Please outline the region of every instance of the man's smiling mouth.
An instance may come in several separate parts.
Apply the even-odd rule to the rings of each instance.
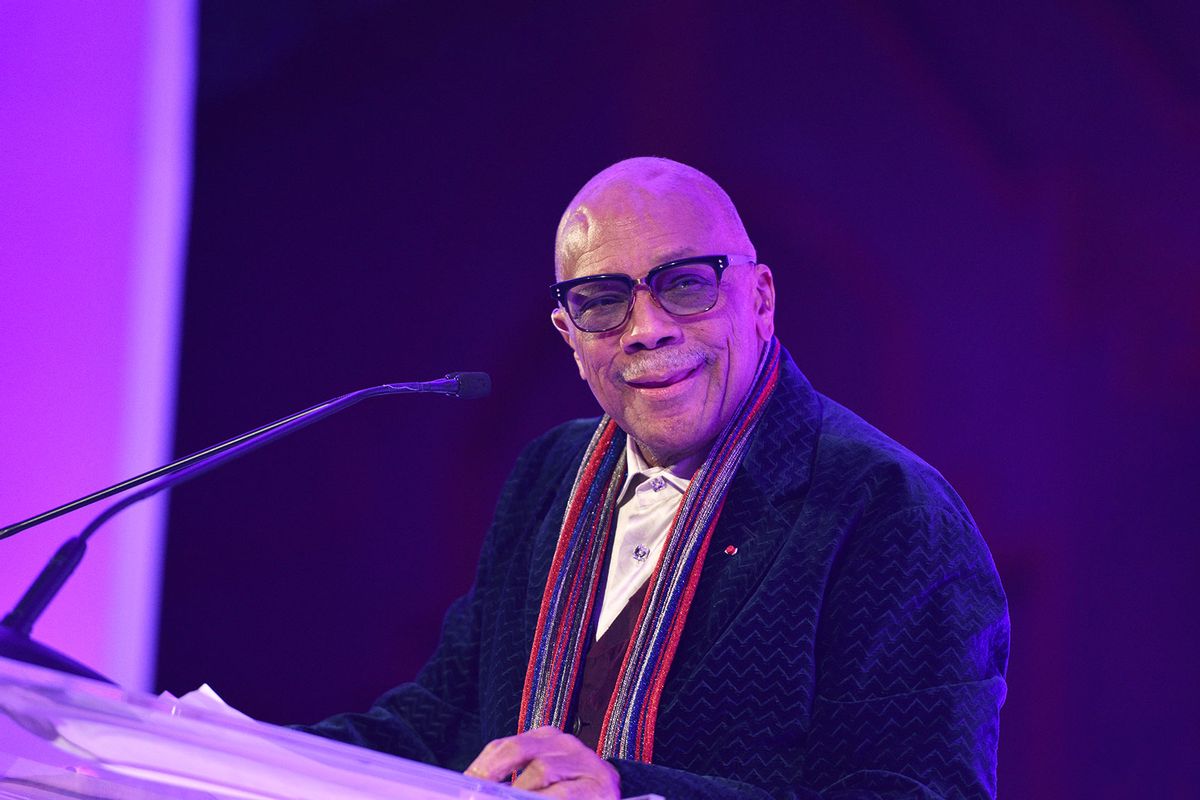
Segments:
[[[626,380],[626,384],[636,389],[657,389],[666,388],[677,384],[691,377],[699,368],[699,364],[663,375],[644,375],[634,380]]]

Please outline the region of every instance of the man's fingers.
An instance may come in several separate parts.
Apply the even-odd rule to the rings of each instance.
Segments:
[[[568,753],[552,752],[539,755],[528,763],[512,785],[516,788],[534,791],[565,782],[576,782],[582,779],[595,783],[593,774],[598,772],[597,763],[601,760],[589,751],[582,753]]]
[[[619,796],[619,779],[610,765],[602,764],[593,754],[591,762],[578,757],[554,755],[533,759],[513,783],[513,787],[550,797],[595,800],[616,800]]]
[[[529,762],[512,783],[513,787],[529,791],[533,791],[545,788],[570,776],[562,775],[555,764],[556,759],[551,756],[541,756]]]
[[[501,780],[514,772],[525,768],[527,764],[551,746],[556,734],[562,735],[556,728],[542,727],[516,736],[506,737],[489,742],[464,773],[474,777],[494,781]]]
[[[529,759],[525,757],[522,744],[517,737],[507,737],[503,739],[494,740],[487,744],[470,766],[465,770],[465,774],[485,780],[498,781],[524,766]]]
[[[602,760],[594,752],[582,747],[577,750],[572,749],[568,752],[552,752],[541,755],[531,760],[513,783],[513,787],[553,797],[570,798],[601,798],[608,800],[619,797],[619,777],[612,765]]]
[[[485,780],[499,780],[515,772],[521,773],[513,783],[514,787],[556,798],[619,798],[619,776],[613,767],[576,739],[554,728],[540,728],[517,736],[495,740],[487,745],[466,771],[467,775]]]

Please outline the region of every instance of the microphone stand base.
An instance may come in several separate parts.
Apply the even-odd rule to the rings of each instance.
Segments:
[[[27,635],[19,632],[6,625],[0,624],[0,655],[6,658],[65,673],[92,679],[115,685],[115,682],[73,659],[33,640]]]

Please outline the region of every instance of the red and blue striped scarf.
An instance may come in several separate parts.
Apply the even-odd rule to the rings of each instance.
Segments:
[[[652,576],[602,724],[597,752],[602,756],[651,761],[658,704],[700,576],[703,560],[730,483],[779,376],[780,346],[773,337],[762,356],[750,391],[692,479]],[[625,479],[624,434],[606,414],[588,445],[572,489],[546,585],[526,675],[519,722],[519,733],[548,724],[563,729],[570,713],[596,610],[596,597],[618,496]]]

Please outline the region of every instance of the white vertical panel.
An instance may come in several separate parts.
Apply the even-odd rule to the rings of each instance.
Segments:
[[[190,138],[194,76],[195,6],[193,0],[103,2],[0,2],[0,522],[10,523],[159,463],[170,456],[190,161]],[[97,535],[81,568],[34,631],[35,637],[129,686],[148,689],[152,683],[161,563],[163,507],[123,515]],[[57,546],[84,526],[104,504],[0,542],[0,608],[9,609]]]

